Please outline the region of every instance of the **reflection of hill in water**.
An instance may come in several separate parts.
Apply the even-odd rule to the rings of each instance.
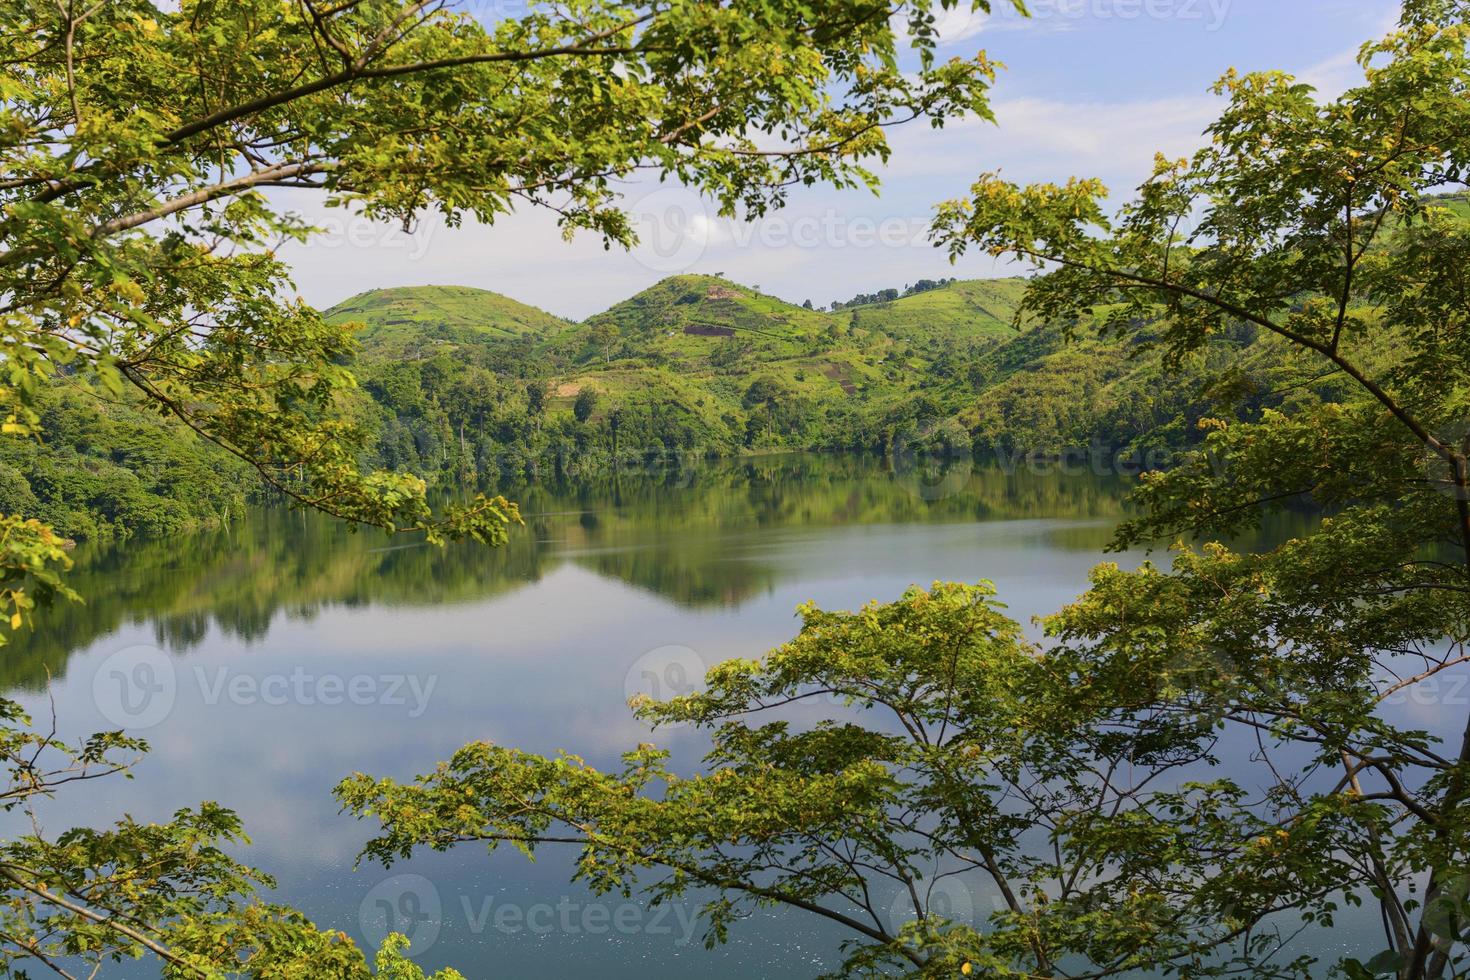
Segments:
[[[356,533],[317,515],[279,510],[259,511],[233,528],[166,540],[135,540],[110,548],[80,548],[70,580],[87,601],[45,612],[40,631],[7,647],[1,681],[7,686],[35,686],[64,671],[66,655],[127,624],[152,623],[161,644],[185,650],[201,642],[211,628],[248,640],[264,636],[276,614],[308,619],[324,606],[429,605],[486,598],[535,581],[565,560],[687,605],[730,605],[774,585],[782,572],[775,564],[745,555],[730,561],[731,548],[744,534],[762,529],[1049,518],[1098,521],[1097,527],[1073,525],[1057,532],[1060,546],[1101,552],[1123,511],[1125,480],[986,468],[894,473],[873,458],[794,455],[708,464],[655,476],[640,474],[571,485],[535,485],[509,494],[520,502],[528,524],[499,551],[468,545],[440,549],[371,532]]]
[[[585,568],[650,590],[683,605],[731,604],[774,584],[780,570],[747,555],[732,561],[731,548],[747,533],[758,530],[919,523],[965,523],[999,519],[1078,518],[1102,521],[1086,547],[1102,551],[1114,522],[1123,516],[1123,482],[1022,473],[1013,477],[992,469],[953,468],[942,482],[911,473],[896,474],[872,458],[799,455],[771,457],[705,466],[670,481],[635,480],[582,488],[576,498],[585,512],[550,529],[562,554]],[[569,502],[553,488],[533,488],[519,497],[527,513],[545,513]],[[935,482],[946,495],[926,500]]]

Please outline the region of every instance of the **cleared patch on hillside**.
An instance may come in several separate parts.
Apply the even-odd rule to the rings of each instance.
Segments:
[[[848,397],[854,396],[857,392],[857,388],[849,376],[847,366],[825,361],[820,368],[823,375],[837,383]]]

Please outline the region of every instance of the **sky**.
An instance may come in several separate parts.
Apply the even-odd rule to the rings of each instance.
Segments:
[[[276,200],[324,230],[309,242],[282,248],[302,297],[323,308],[369,289],[414,285],[464,285],[490,289],[573,320],[588,317],[675,273],[720,274],[797,304],[810,298],[817,306],[925,278],[985,278],[1017,271],[986,257],[964,257],[955,265],[927,242],[926,225],[936,202],[964,196],[977,175],[997,170],[1014,181],[1060,181],[1072,176],[1102,178],[1119,201],[1148,174],[1156,150],[1178,157],[1197,147],[1221,103],[1208,89],[1227,70],[1287,70],[1329,94],[1361,79],[1354,59],[1360,45],[1393,29],[1398,0],[1030,0],[1032,18],[1021,18],[996,0],[994,15],[951,12],[942,23],[942,56],[970,56],[982,49],[1005,66],[991,95],[997,124],[969,120],[935,131],[922,122],[889,130],[892,158],[880,171],[881,191],[805,188],[792,192],[784,209],[752,223],[718,219],[707,202],[677,184],[631,183],[624,198],[644,241],[630,252],[607,251],[593,234],[565,243],[550,212],[532,210],[507,216],[490,227],[471,224],[454,229],[428,218],[411,234],[322,206],[308,192],[281,192]]]

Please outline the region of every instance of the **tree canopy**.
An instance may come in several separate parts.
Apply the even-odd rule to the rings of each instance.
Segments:
[[[706,773],[679,776],[651,746],[632,751],[621,773],[477,744],[409,784],[354,775],[338,788],[345,805],[383,825],[363,853],[381,861],[468,841],[577,848],[576,875],[603,889],[641,888],[664,900],[699,885],[717,892],[703,909],[716,942],[749,905],[782,904],[843,923],[852,937],[840,975],[943,976],[965,965],[995,976],[1221,975],[1431,978],[1464,975],[1470,863],[1470,732],[1447,745],[1392,713],[1391,702],[1406,693],[1435,702],[1438,683],[1470,666],[1470,381],[1470,296],[1465,275],[1470,226],[1434,195],[1464,184],[1470,160],[1470,28],[1463,3],[1411,3],[1397,32],[1362,49],[1363,83],[1330,100],[1285,73],[1227,74],[1218,87],[1229,102],[1197,156],[1159,162],[1134,199],[1111,213],[1098,181],[1022,187],[985,175],[969,199],[940,207],[935,234],[957,256],[972,248],[1031,261],[1039,270],[1020,315],[1159,347],[1174,365],[1243,324],[1276,336],[1302,384],[1329,375],[1345,382],[1343,400],[1282,410],[1232,412],[1255,380],[1227,372],[1201,449],[1168,471],[1145,474],[1137,495],[1143,514],[1120,529],[1118,547],[1175,541],[1171,565],[1099,566],[1089,592],[1045,623],[1045,642],[1026,643],[984,586],[941,585],[847,614],[804,608],[801,634],[763,659],[715,666],[706,693],[634,707],[652,722],[695,721],[713,737]],[[1383,928],[1369,955],[1324,963],[1292,942],[1302,928],[1329,928],[1367,902]],[[1229,536],[1286,506],[1322,514],[1315,529],[1260,554],[1231,549]],[[965,874],[998,897],[995,910],[967,920],[933,905],[934,883]],[[795,703],[831,697],[848,708],[826,722],[788,715]],[[910,892],[908,922],[894,925],[878,889]]]
[[[611,245],[631,245],[635,231],[618,204],[618,182],[639,174],[679,180],[716,200],[725,214],[760,215],[797,183],[872,184],[865,162],[886,157],[885,126],[980,112],[994,71],[986,59],[937,61],[934,13],[948,3],[756,0],[630,3],[578,0],[486,24],[440,0],[189,0],[185,2],[4,0],[0,10],[0,406],[5,437],[33,438],[47,390],[123,392],[250,464],[279,495],[358,524],[498,545],[520,519],[514,503],[484,496],[432,511],[423,480],[413,473],[362,468],[363,432],[339,410],[355,345],[349,324],[332,324],[298,298],[274,246],[314,231],[279,205],[278,188],[306,190],[377,220],[409,223],[431,209],[449,223],[493,222],[516,206],[554,208],[566,234],[587,230]],[[161,828],[121,822],[113,830],[11,840],[0,846],[6,967],[26,960],[66,975],[70,964],[153,952],[173,975],[365,976],[367,963],[351,944],[252,897],[260,876],[222,854],[241,833],[232,815],[208,803]],[[33,516],[0,517],[0,631],[21,629],[46,602],[66,596],[64,542]],[[74,781],[70,768],[116,771],[115,754],[145,747],[112,734],[72,747],[34,733],[12,704],[3,727],[13,806]],[[391,947],[383,952],[386,975],[412,976]],[[918,71],[899,67],[905,44],[918,53]],[[59,755],[56,775],[42,776],[37,759]]]

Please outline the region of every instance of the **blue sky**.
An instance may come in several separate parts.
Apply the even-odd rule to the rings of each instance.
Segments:
[[[1196,146],[1219,105],[1207,89],[1227,68],[1287,70],[1332,93],[1358,80],[1353,58],[1361,43],[1391,30],[1399,8],[1396,0],[1030,0],[1035,16],[1028,20],[1000,10],[993,16],[953,14],[944,22],[945,54],[968,55],[981,48],[1007,65],[992,95],[999,126],[971,121],[936,132],[919,125],[892,131],[893,156],[878,198],[865,191],[802,190],[783,211],[751,226],[717,219],[695,196],[675,186],[631,185],[627,199],[647,241],[631,253],[606,252],[591,235],[566,244],[547,213],[514,214],[493,226],[451,229],[429,220],[413,235],[320,209],[312,198],[289,196],[286,203],[328,230],[311,244],[284,249],[303,296],[325,307],[364,290],[394,285],[459,284],[491,289],[567,317],[584,318],[675,272],[720,273],[797,303],[809,298],[819,304],[924,278],[1000,276],[1010,271],[986,258],[967,258],[954,267],[924,240],[925,223],[936,201],[963,195],[977,173],[999,169],[1015,181],[1060,180],[1072,175],[1102,177],[1119,197],[1146,174],[1156,150],[1180,156]]]

